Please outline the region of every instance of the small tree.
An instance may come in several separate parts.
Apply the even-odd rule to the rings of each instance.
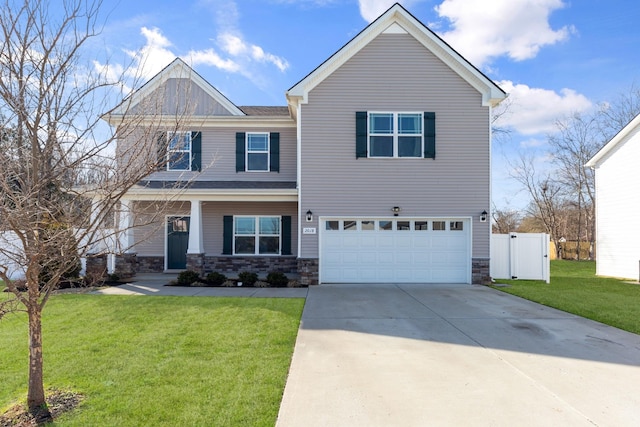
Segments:
[[[0,137],[0,231],[13,233],[13,242],[0,242],[0,253],[13,264],[22,267],[25,276],[26,292],[14,281],[10,265],[0,265],[0,276],[12,296],[0,301],[0,318],[11,311],[24,311],[28,314],[29,348],[28,410],[41,422],[51,418],[46,405],[43,383],[42,310],[62,278],[76,273],[80,258],[89,252],[90,244],[105,236],[102,225],[117,209],[124,194],[161,165],[164,157],[156,154],[156,124],[146,109],[139,108],[145,115],[144,129],[132,111],[118,128],[117,139],[126,139],[135,132],[136,142],[119,148],[118,155],[128,161],[120,164],[114,159],[116,136],[100,125],[100,114],[108,110],[105,101],[113,105],[110,90],[125,88],[124,79],[107,79],[106,74],[81,64],[80,58],[87,41],[100,34],[97,24],[99,3],[73,0],[52,4],[44,0],[6,0],[0,9]],[[177,113],[171,123],[164,117],[163,128],[180,125]]]

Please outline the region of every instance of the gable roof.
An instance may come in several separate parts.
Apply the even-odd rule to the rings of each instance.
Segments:
[[[596,168],[604,160],[605,160],[612,151],[621,144],[627,141],[629,136],[636,130],[640,131],[640,114],[639,114],[621,130],[608,142],[586,163],[586,167]]]
[[[215,101],[228,111],[232,116],[243,116],[246,114],[181,59],[177,57],[168,65],[146,83],[139,89],[127,98],[119,105],[107,114],[108,117],[114,116],[119,117],[124,116],[129,109],[135,106],[148,96],[158,89],[168,80],[174,78],[185,78],[189,79],[198,86]]]
[[[294,112],[297,104],[307,102],[309,92],[357,53],[376,37],[383,33],[407,33],[411,35],[472,86],[482,93],[483,105],[495,106],[507,97],[506,93],[490,79],[453,49],[443,40],[399,4],[395,4],[358,34],[323,63],[288,90],[286,94],[289,104]]]

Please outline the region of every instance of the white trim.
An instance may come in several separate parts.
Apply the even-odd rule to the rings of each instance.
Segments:
[[[302,125],[301,121],[302,117],[302,104],[297,104],[297,112],[296,116],[298,119],[299,126],[297,126],[296,135],[297,152],[296,155],[297,159],[296,170],[296,179],[298,219],[298,224],[301,224],[302,214],[302,187],[301,183],[302,167],[301,163],[302,155],[301,153],[302,149],[302,143],[301,139],[302,131]],[[302,239],[302,234],[297,229],[297,257],[300,258],[302,251],[301,247]]]
[[[245,172],[256,173],[263,173],[271,171],[270,158],[271,160],[271,137],[270,132],[245,132]],[[249,135],[266,135],[267,139],[267,151],[254,151],[251,153],[258,154],[267,154],[267,166],[265,170],[255,170],[249,169],[249,145],[248,147],[249,139]]]
[[[483,74],[423,24],[415,18],[400,5],[396,3],[358,35],[345,45],[326,61],[286,92],[289,105],[293,106],[308,102],[308,94],[312,90],[357,53],[376,37],[388,29],[394,28],[392,24],[397,24],[405,30],[467,82],[482,94],[482,102],[484,106],[496,105],[508,96],[491,80]]]
[[[149,189],[141,188],[139,189],[131,189],[123,196],[122,200],[151,201],[187,201],[196,198],[203,202],[210,201],[233,201],[256,202],[270,201],[273,202],[298,202],[298,193],[296,189],[269,189],[265,190],[257,189],[199,189],[195,190],[173,189]]]
[[[234,116],[245,116],[245,114],[227,98],[208,82],[204,79],[180,58],[176,58],[168,65],[138,90],[129,97],[124,100],[122,104],[114,109],[109,115],[117,116],[125,114],[131,107],[137,105],[146,97],[158,89],[168,80],[172,78],[185,78],[189,79],[196,84],[213,99],[222,106]]]
[[[168,271],[168,223],[169,223],[168,219],[172,217],[189,218],[189,233],[191,229],[191,223],[189,215],[175,214],[165,214],[164,226],[163,224],[164,230],[164,271]]]
[[[640,128],[640,114],[639,114],[622,129],[606,144],[585,164],[585,167],[595,168],[599,167],[600,163],[620,144],[626,142],[628,136],[638,128]]]
[[[192,131],[181,131],[171,132],[171,137],[170,137],[170,132],[166,131],[165,136],[167,145],[166,160],[166,165],[165,170],[174,172],[177,171],[179,172],[192,171],[193,150]],[[178,153],[188,153],[188,169],[176,169],[170,168],[171,154]],[[171,140],[173,140],[177,135],[181,138],[186,135],[188,135],[189,141],[189,150],[183,149],[179,150],[175,149],[170,149],[169,145]]]
[[[410,111],[367,111],[367,158],[384,159],[388,158],[399,159],[424,159],[424,148],[425,143],[424,139],[424,112]],[[370,131],[370,120],[371,114],[392,114],[392,133],[388,134],[377,133],[373,134]],[[391,136],[393,141],[392,156],[373,156],[371,148],[371,136]],[[421,144],[418,156],[399,156],[399,151],[398,144],[401,136],[420,136]],[[420,116],[420,122],[421,132],[418,134],[399,134],[399,115],[402,114],[410,115],[411,114]]]
[[[232,256],[250,256],[248,257],[257,256],[282,256],[282,215],[233,215],[232,244]],[[237,235],[240,236],[253,236],[255,245],[253,254],[236,254],[235,239],[236,241],[236,218],[254,218],[254,225],[255,227],[253,235]],[[263,254],[259,253],[259,241],[261,236],[268,237],[276,237],[276,234],[260,234],[259,227],[259,218],[278,218],[278,223],[279,233],[277,236],[279,245],[277,254]]]

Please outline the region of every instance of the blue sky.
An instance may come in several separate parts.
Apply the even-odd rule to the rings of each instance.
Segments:
[[[640,81],[640,3],[629,0],[409,0],[399,2],[511,95],[512,106],[500,125],[511,128],[510,136],[493,143],[493,197],[496,207],[523,208],[527,199],[510,177],[508,161],[522,152],[544,153],[546,135],[554,130],[554,121],[575,112],[587,112],[599,103],[614,99]],[[341,47],[395,2],[384,0],[202,0],[197,1],[143,0],[132,2],[105,0],[102,11],[106,24],[101,36],[92,42],[98,64],[108,64],[115,70],[139,68],[148,80],[178,55],[191,65],[195,70],[237,105],[286,105],[284,92]]]

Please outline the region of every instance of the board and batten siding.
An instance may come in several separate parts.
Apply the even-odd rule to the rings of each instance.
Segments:
[[[640,179],[638,175],[638,159],[640,159],[640,126],[628,135],[625,141],[621,141],[600,163],[596,170],[595,178],[596,188],[596,216],[597,220],[596,235],[596,271],[598,275],[633,279],[637,280],[639,276],[640,250],[640,221],[638,221],[638,212],[640,208]]]
[[[381,34],[350,59],[309,93],[309,102],[301,106],[301,212],[313,211],[315,224],[304,223],[305,226],[321,226],[317,222],[318,216],[390,216],[393,205],[401,208],[400,217],[472,217],[473,257],[489,257],[490,222],[481,223],[477,220],[480,213],[490,209],[490,108],[482,105],[482,95],[411,36],[407,34]],[[356,111],[436,112],[436,159],[375,159],[355,157],[355,115]],[[318,234],[301,236],[301,257],[315,259],[318,255]]]
[[[287,215],[292,217],[292,253],[297,253],[297,204],[293,202],[201,202],[202,214],[203,239],[205,255],[218,256],[222,254],[223,236],[223,215],[249,215],[260,216],[265,215],[282,216]],[[166,226],[163,220],[168,216],[190,215],[190,202],[173,202],[154,217],[150,214],[143,215],[137,220],[137,224],[146,224],[134,229],[134,235],[136,243],[134,250],[139,256],[165,256],[165,242]],[[150,212],[154,210],[154,204],[147,202],[137,202],[138,210]]]

